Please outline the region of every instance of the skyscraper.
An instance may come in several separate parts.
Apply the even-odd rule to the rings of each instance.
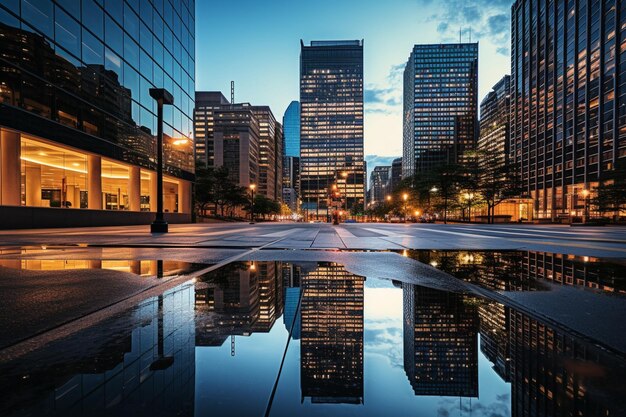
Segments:
[[[386,196],[392,192],[391,185],[391,176],[392,166],[375,166],[370,176],[370,202],[373,203],[383,202]]]
[[[195,69],[195,10],[191,1],[167,0],[155,2],[119,0],[103,6],[101,1],[48,1],[3,1],[0,5],[0,110],[1,174],[0,211],[15,219],[12,227],[37,227],[44,218],[45,226],[94,225],[152,221],[154,216],[140,211],[156,211],[156,139],[157,121],[155,100],[149,94],[150,88],[166,88],[174,97],[174,106],[166,106],[164,121],[164,201],[169,221],[189,221],[191,210],[191,183],[194,171],[193,144],[191,140]],[[76,210],[70,215],[60,210],[47,210],[51,207],[62,209],[114,210],[116,215],[95,215],[85,210]],[[35,210],[46,215],[26,215]]]
[[[493,88],[481,103],[480,133],[478,141],[478,150],[485,152],[485,157],[496,159],[498,163],[504,165],[508,160],[510,133],[510,125],[509,121],[510,113],[510,75],[505,75]]]
[[[303,208],[312,215],[325,216],[329,207],[330,194],[334,183],[342,193],[342,199],[347,199],[345,205],[349,208],[357,204],[363,206],[365,202],[365,181],[363,137],[363,41],[312,41],[308,47],[301,40],[300,75],[301,128],[301,187]]]
[[[397,158],[392,161],[392,165],[390,185],[390,191],[392,191],[399,185],[402,178],[402,158]]]
[[[467,159],[467,152],[475,149],[477,138],[478,43],[464,43],[460,44],[443,44],[415,45],[406,65],[404,75],[403,159],[402,164],[404,178],[419,173],[427,173],[439,166],[449,163],[464,163]]]
[[[196,160],[202,162],[208,167],[214,166],[214,139],[213,135],[214,129],[214,111],[224,107],[229,103],[222,93],[217,91],[196,91],[195,96],[194,123],[194,133]]]
[[[601,1],[572,1],[534,2],[530,0],[517,0],[512,7],[511,55],[511,134],[510,157],[520,172],[530,196],[534,201],[534,217],[556,220],[574,215],[582,216],[599,180],[605,179],[620,161],[626,161],[626,59],[624,43],[626,35],[626,2],[613,0]]]
[[[297,101],[292,101],[286,110],[283,117],[283,121],[285,144],[285,151],[284,153],[286,157],[300,157],[300,103]]]

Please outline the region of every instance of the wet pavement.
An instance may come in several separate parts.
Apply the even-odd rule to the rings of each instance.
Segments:
[[[62,247],[44,247],[13,247],[0,250],[0,286],[21,301],[0,309],[5,349],[0,349],[0,416],[171,415],[346,416],[413,415],[454,416],[474,415],[495,416],[547,415],[626,416],[626,262],[622,259],[522,250],[506,251],[404,250],[377,252],[322,250],[250,250]],[[83,323],[95,310],[109,313]],[[44,297],[35,310],[31,300]],[[64,322],[62,336],[53,336]],[[120,306],[108,310],[101,305]]]

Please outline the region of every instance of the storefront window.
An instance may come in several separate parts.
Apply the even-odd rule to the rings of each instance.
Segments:
[[[21,197],[22,205],[30,206],[80,208],[87,208],[87,156],[83,154],[30,139],[22,137],[21,144],[21,169],[22,183]]]
[[[129,169],[127,166],[103,159],[101,168],[102,178],[102,191],[103,195],[102,208],[108,210],[129,210],[129,179],[130,181]]]

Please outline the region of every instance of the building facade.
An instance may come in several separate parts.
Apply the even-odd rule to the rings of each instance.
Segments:
[[[259,146],[261,140],[260,125],[258,119],[249,107],[233,106],[228,105],[213,110],[214,121],[213,125],[214,129],[211,135],[213,139],[213,167],[225,167],[231,180],[243,187],[248,187],[252,184],[258,184],[259,178]]]
[[[399,185],[402,179],[402,158],[395,158],[392,162],[390,186],[392,191]]]
[[[363,138],[363,41],[312,41],[310,45],[305,45],[301,40],[300,75],[301,130],[301,185],[303,209],[310,215],[322,218],[328,214],[331,203],[330,195],[335,184],[341,192],[345,207],[351,208],[356,205],[365,206],[365,176]]]
[[[292,101],[286,110],[283,117],[283,123],[285,143],[285,156],[290,157],[300,157],[300,103],[297,101]]]
[[[404,75],[403,112],[403,154],[402,161],[403,177],[408,177],[418,173],[427,173],[440,166],[449,163],[466,163],[469,151],[475,151],[478,131],[477,112],[478,60],[478,43],[461,43],[459,44],[441,44],[415,45],[406,65]]]
[[[193,144],[191,140],[195,69],[195,6],[193,0],[165,0],[154,2],[118,1],[104,8],[99,1],[61,1],[43,0],[35,2],[8,1],[0,4],[0,145],[2,162],[0,206],[3,212],[30,211],[36,220],[46,210],[46,225],[76,225],[89,218],[94,220],[89,224],[141,222],[152,221],[152,216],[142,216],[138,212],[156,210],[156,101],[149,96],[149,88],[166,88],[174,96],[174,105],[164,107],[164,205],[167,212],[187,215],[168,217],[188,220],[191,209],[191,186],[194,170]],[[99,210],[117,212],[95,216],[86,210]],[[61,210],[76,210],[72,216],[66,216]]]
[[[194,122],[196,137],[196,157],[210,167],[226,166],[232,179],[244,188],[255,183],[259,194],[276,201],[282,201],[284,137],[283,126],[276,120],[269,106],[255,106],[248,103],[231,103],[219,92],[200,92],[195,93],[198,100],[194,115]]]
[[[229,104],[228,100],[224,96],[221,92],[213,92],[199,91],[195,93],[194,126],[195,156],[196,161],[202,163],[207,167],[214,166],[214,140],[213,136],[214,126],[214,111],[223,108]]]
[[[510,131],[510,125],[509,121],[510,113],[510,75],[505,75],[493,88],[483,100],[480,106],[480,133],[478,141],[478,150],[484,153],[485,157],[498,160],[499,165],[504,165],[508,162]]]
[[[285,156],[283,159],[283,202],[288,205],[292,212],[297,212],[299,208],[300,190],[300,157]]]
[[[582,216],[599,180],[612,171],[619,160],[626,158],[626,84],[626,3],[621,1],[542,1],[518,0],[512,5],[511,56],[511,132],[510,157],[519,170],[534,204],[534,217],[556,220],[574,215]]]
[[[387,195],[392,194],[391,181],[391,176],[392,166],[377,166],[372,170],[370,177],[370,183],[369,203],[375,204],[384,201]]]

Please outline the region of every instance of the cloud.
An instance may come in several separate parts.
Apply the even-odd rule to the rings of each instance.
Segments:
[[[504,53],[504,47],[508,48],[510,40],[510,18],[511,0],[448,0],[440,3],[436,12],[428,17],[427,21],[437,23],[437,31],[441,42],[458,42],[460,34],[463,41],[468,41],[471,32],[472,41],[485,40],[492,43],[498,53]],[[430,0],[421,0],[420,5],[433,7],[434,3]]]
[[[385,80],[385,87],[374,84],[367,85],[364,91],[365,112],[372,114],[382,114],[389,115],[402,112],[402,85],[405,62],[391,66]]]
[[[365,103],[385,103],[387,99],[385,97],[393,91],[390,89],[366,88],[364,92],[364,99]]]

